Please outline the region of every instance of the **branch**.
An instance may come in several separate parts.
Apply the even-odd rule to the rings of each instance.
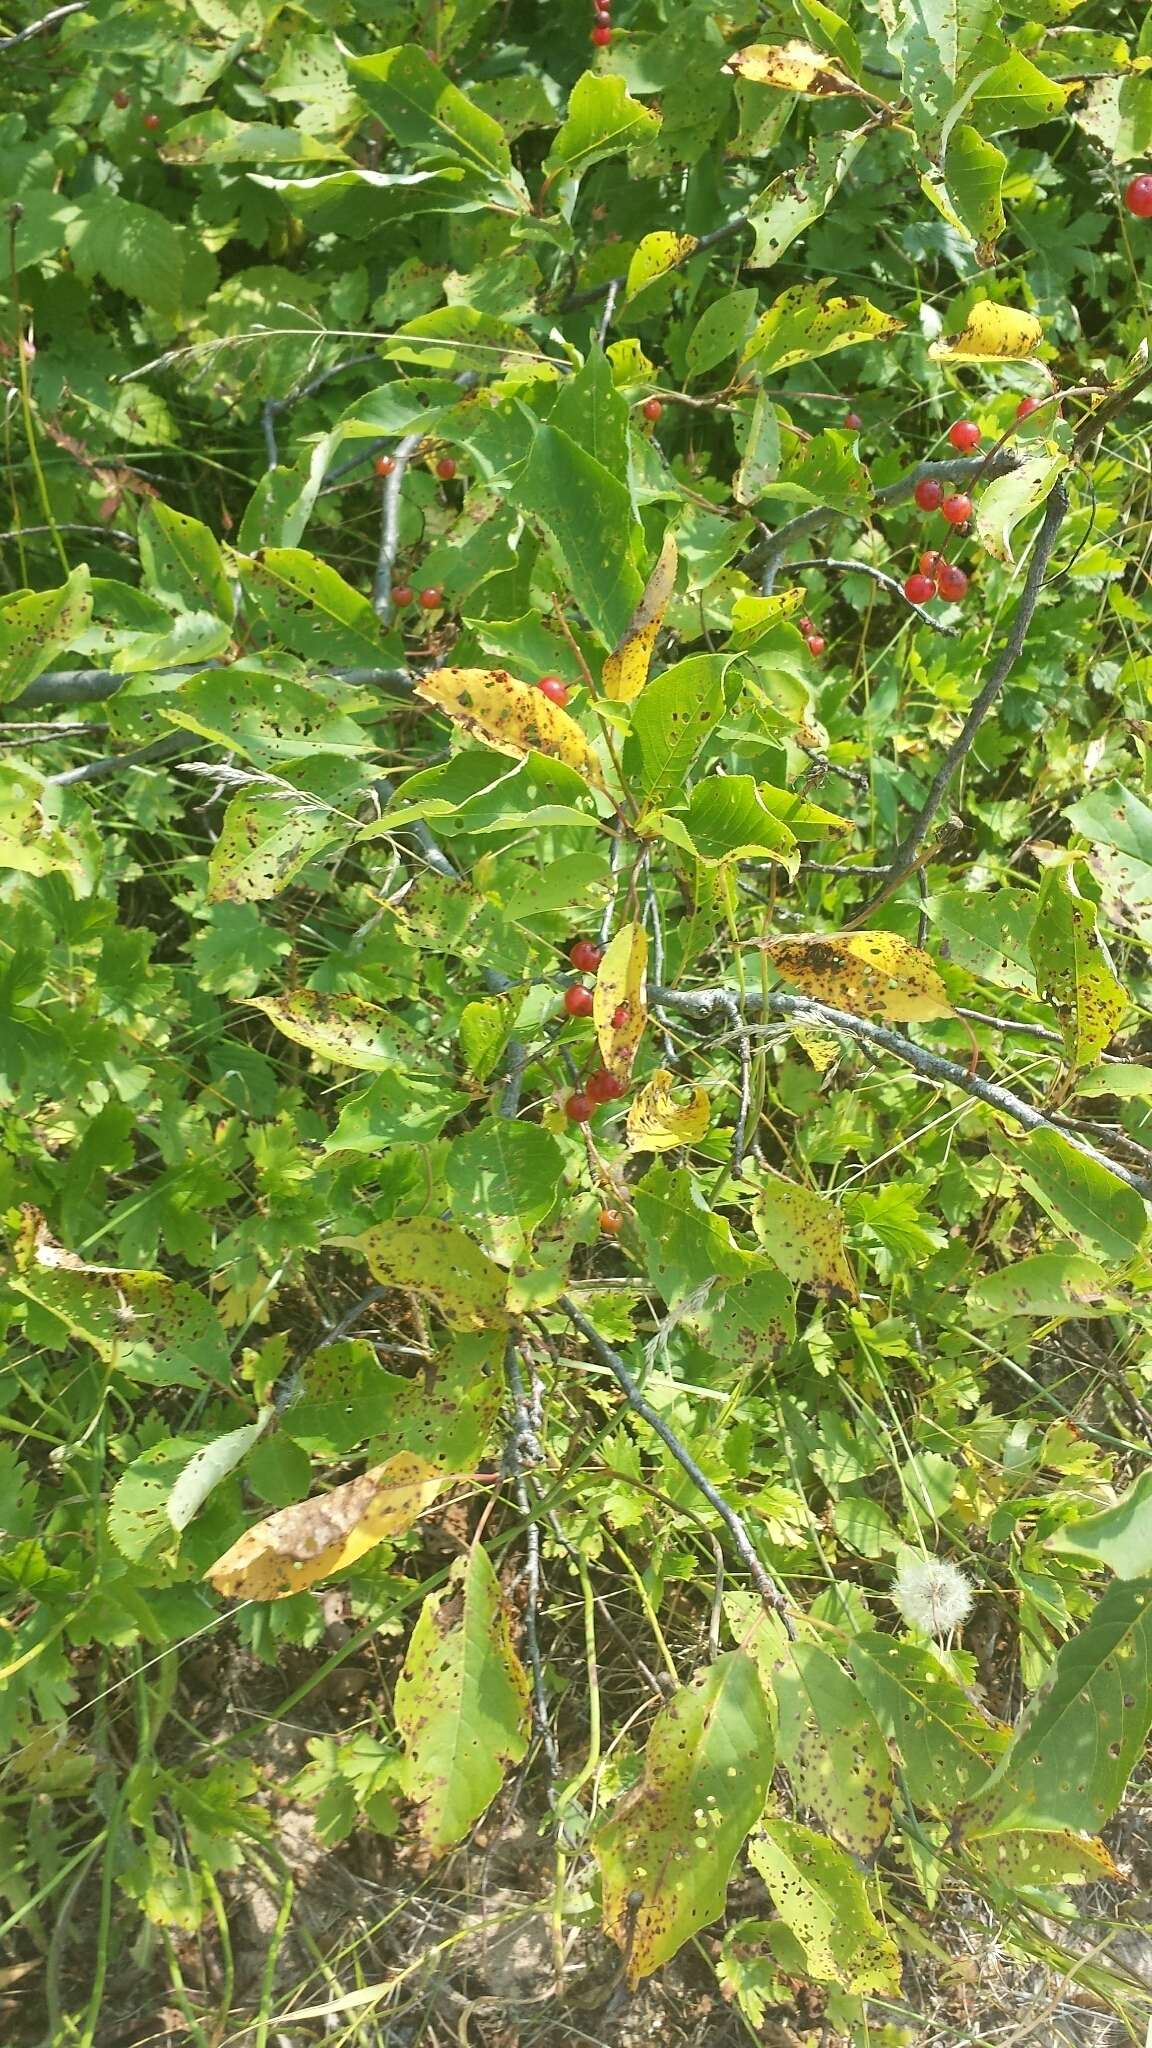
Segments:
[[[514,1341],[510,1339],[505,1351],[505,1367],[515,1418],[507,1443],[507,1457],[513,1473],[518,1508],[525,1523],[525,1585],[524,1634],[532,1680],[533,1717],[545,1757],[550,1782],[554,1785],[560,1774],[560,1757],[551,1723],[538,1630],[541,1571],[540,1526],[532,1507],[525,1475],[527,1465],[539,1462],[542,1451],[532,1422]]]
[[[35,707],[106,701],[117,695],[138,679],[137,674],[110,669],[93,668],[49,671],[42,674],[4,708]],[[334,668],[326,672],[334,679],[356,686],[375,686],[400,696],[409,694],[413,687],[413,676],[406,668]],[[149,671],[149,677],[183,677],[232,666],[219,660],[207,660],[202,662]]]
[[[789,564],[790,569],[818,568],[843,573],[860,574],[873,580],[899,598],[905,609],[937,632],[950,637],[959,637],[959,628],[944,623],[935,617],[922,606],[908,599],[901,581],[887,572],[866,562],[849,559],[817,558],[813,557]]]
[[[928,794],[892,861],[885,882],[854,918],[853,924],[862,922],[889,900],[912,870],[956,773],[972,747],[1020,654],[1040,597],[1046,571],[1068,508],[1068,494],[1065,479],[1060,477],[1049,496],[1013,619],[1009,636],[984,685],[973,702],[959,734],[945,754],[929,788]]]
[[[187,751],[190,736],[186,731],[169,734],[142,747],[120,754],[95,757],[77,766],[46,778],[45,786],[58,788],[101,781],[133,768],[149,765]]]
[[[750,988],[744,1000],[747,1009],[760,1009],[814,1027],[821,1027],[858,1040],[863,1046],[889,1052],[924,1080],[957,1088],[1010,1118],[1028,1131],[1041,1129],[1053,1132],[1146,1199],[1152,1199],[1152,1182],[1131,1172],[1075,1132],[1062,1127],[1001,1084],[985,1081],[954,1061],[919,1046],[898,1031],[806,997],[775,990],[765,996]],[[706,1023],[723,1017],[728,1022],[737,993],[724,987],[686,993],[655,986],[649,989],[650,1000],[658,1000],[665,1009]]]
[[[349,369],[365,365],[376,360],[375,351],[361,353],[331,365],[293,388],[283,398],[270,398],[265,401],[261,414],[262,429],[264,437],[267,469],[275,468],[278,463],[278,451],[275,424],[280,415],[302,400],[313,395],[333,378]]]
[[[950,483],[972,482],[978,478],[990,481],[1017,468],[1020,456],[1008,448],[986,456],[956,457],[950,460],[924,461],[914,465],[897,480],[876,492],[865,512],[885,509],[911,497],[917,484],[924,479]],[[833,519],[849,517],[838,507],[818,506],[788,522],[750,552],[743,565],[748,575],[760,574],[762,594],[771,594],[784,553],[795,543]]]
[[[12,35],[0,38],[0,51],[12,48],[48,29],[69,16],[86,10],[90,0],[70,0],[70,4],[60,6]]]
[[[388,626],[392,611],[392,574],[399,545],[400,498],[402,486],[409,462],[425,437],[422,429],[402,437],[393,448],[393,469],[383,482],[380,543],[372,591],[372,602],[375,613],[382,626]]]
[[[689,1478],[721,1518],[766,1605],[778,1614],[788,1634],[792,1635],[787,1599],[763,1566],[742,1519],[712,1484],[662,1416],[646,1400],[625,1364],[568,1297],[561,1297],[558,1306],[589,1344],[599,1361],[610,1371],[621,1388],[630,1407],[655,1431]],[[661,999],[668,992],[657,990]]]

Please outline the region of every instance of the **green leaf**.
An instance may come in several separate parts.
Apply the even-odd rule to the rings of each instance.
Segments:
[[[198,248],[178,226],[156,210],[112,194],[101,193],[88,201],[85,210],[69,230],[69,243],[78,275],[89,283],[98,274],[116,290],[172,316],[186,303],[193,303],[207,295],[213,280],[213,266],[195,263]]]
[[[972,1794],[1004,1752],[1011,1738],[1010,1730],[981,1713],[932,1647],[867,1631],[850,1642],[846,1650],[860,1686],[885,1737],[897,1747],[911,1800],[920,1809],[946,1814]]]
[[[800,865],[796,838],[789,828],[761,801],[755,780],[751,775],[710,776],[698,783],[683,815],[692,843],[702,860],[715,863],[754,858],[773,858],[793,874]]]
[[[89,622],[92,614],[92,598],[87,567],[75,569],[62,587],[26,594],[0,605],[0,703],[18,697],[49,665],[57,654],[71,646]]]
[[[508,1320],[504,1306],[507,1275],[482,1252],[475,1240],[454,1224],[435,1217],[419,1217],[383,1222],[355,1238],[342,1240],[364,1257],[375,1280],[389,1286],[409,1289],[432,1302],[452,1330],[473,1330],[504,1327]]]
[[[611,477],[622,479],[628,475],[629,451],[629,406],[614,382],[610,363],[599,345],[595,343],[577,374],[562,381],[549,414],[550,425],[563,431],[585,454],[592,457]],[[550,669],[565,658],[552,640],[552,652],[545,666]]]
[[[230,800],[209,860],[208,901],[269,901],[290,883],[310,861],[332,846],[353,840],[359,827],[355,812],[361,793],[353,770],[343,758],[320,755],[311,762],[287,764],[286,786],[261,783],[239,790]]]
[[[215,1311],[199,1289],[157,1272],[93,1268],[56,1264],[34,1255],[6,1279],[14,1293],[46,1309],[128,1379],[157,1386],[198,1386],[206,1379],[226,1383],[230,1372],[228,1343]]]
[[[1046,1320],[1100,1316],[1123,1310],[1123,1300],[1110,1285],[1106,1270],[1094,1260],[1074,1252],[1054,1251],[1031,1255],[978,1278],[970,1288],[966,1298],[974,1320],[982,1324],[1000,1322],[1012,1315],[1036,1316]]]
[[[281,772],[301,782],[299,767],[284,767],[314,752],[328,756],[328,774],[335,774],[333,755],[366,752],[372,744],[369,733],[339,708],[342,698],[358,704],[355,692],[331,681],[321,690],[255,669],[233,667],[187,678],[175,699],[157,703],[158,715],[251,761],[259,768]],[[349,803],[357,801],[354,774],[346,765],[343,771]]]
[[[779,1711],[779,1753],[793,1783],[799,1805],[811,1808],[832,1838],[861,1859],[873,1856],[888,1834],[892,1819],[894,1779],[885,1739],[859,1686],[826,1651],[811,1642],[792,1643],[789,1658],[775,1673],[774,1688]]]
[[[149,499],[142,505],[137,526],[144,576],[150,591],[186,611],[204,610],[230,623],[235,607],[221,551],[212,531],[196,518],[168,507],[158,499]]]
[[[644,583],[636,562],[643,538],[635,519],[627,486],[560,429],[544,423],[535,435],[528,463],[512,489],[513,502],[544,525],[573,599],[601,640],[611,649],[621,639],[641,594]]]
[[[925,910],[940,937],[939,954],[977,978],[1003,988],[1035,993],[1030,943],[1036,908],[1035,894],[1007,886],[983,894],[957,886],[943,889],[927,898]]]
[[[194,1437],[163,1438],[130,1462],[113,1487],[108,1504],[108,1535],[122,1556],[135,1563],[176,1551],[176,1532],[168,1512],[170,1498],[184,1471],[204,1449]]]
[[[541,1126],[505,1117],[491,1117],[454,1141],[445,1171],[451,1209],[460,1222],[470,1221],[487,1235],[493,1255],[506,1264],[521,1256],[535,1227],[553,1210],[563,1188],[564,1154],[556,1139]]]
[[[527,1748],[529,1682],[512,1644],[508,1615],[491,1562],[482,1547],[474,1542],[465,1556],[452,1564],[447,1589],[428,1595],[415,1626],[394,1695],[394,1716],[404,1747],[403,1790],[418,1806],[416,1821],[421,1841],[435,1855],[461,1841],[498,1792],[508,1766],[521,1760]]]
[[[167,1517],[172,1529],[179,1533],[193,1520],[208,1496],[241,1462],[249,1450],[259,1439],[276,1414],[271,1406],[262,1409],[255,1421],[218,1437],[200,1447],[183,1467],[165,1502]]]
[[[310,1355],[301,1369],[298,1392],[280,1416],[280,1432],[315,1455],[343,1457],[377,1439],[382,1452],[409,1451],[435,1468],[461,1476],[473,1470],[483,1455],[503,1397],[503,1339],[498,1333],[468,1331],[441,1337],[416,1378],[407,1378],[384,1369],[369,1341],[353,1339],[323,1345]]]
[[[513,172],[509,147],[500,124],[473,104],[418,45],[410,43],[378,55],[348,60],[348,73],[367,105],[401,144],[425,158],[459,159],[498,180],[507,181]]]
[[[277,639],[298,654],[315,663],[376,667],[383,664],[382,632],[368,598],[353,590],[335,570],[304,549],[275,547],[260,550],[255,556],[238,558],[239,575],[246,594]]]
[[[178,165],[289,164],[347,160],[346,152],[336,143],[294,126],[282,127],[272,123],[238,121],[216,108],[196,114],[168,130],[160,153],[165,162]]]
[[[899,1952],[870,1906],[862,1878],[842,1850],[825,1837],[795,1823],[772,1817],[749,1839],[749,1860],[764,1882],[780,1916],[801,1946],[804,1968],[809,1976],[856,1993],[880,1995],[898,1992],[900,1980]]]
[[[1142,940],[1152,939],[1152,811],[1136,793],[1114,782],[1092,792],[1067,808],[1065,814],[1076,829],[1093,844],[1087,862],[1101,892],[1100,911],[1104,919],[1122,930],[1133,930]]]
[[[753,251],[747,260],[750,268],[764,270],[773,266],[807,228],[821,218],[856,160],[864,138],[846,138],[839,134],[815,139],[809,156],[802,164],[778,176],[748,207],[748,220],[756,235]]]
[[[1116,1504],[1094,1515],[1063,1525],[1047,1538],[1045,1547],[1060,1554],[1083,1557],[1107,1566],[1120,1580],[1147,1579],[1152,1573],[1152,1472],[1143,1471]]]
[[[686,344],[685,359],[689,374],[694,377],[705,375],[741,348],[746,338],[758,301],[756,288],[741,288],[721,295],[701,314]]]
[[[977,70],[997,60],[1006,49],[998,33],[1000,15],[995,0],[897,0],[894,28],[889,31],[889,48],[902,66],[902,88],[910,103],[915,126],[933,154],[947,116],[962,99],[963,92]]]
[[[1045,123],[1061,112],[1070,94],[1078,90],[1075,84],[1050,78],[1019,50],[1010,49],[1004,60],[979,76],[968,110],[972,120],[983,134],[989,135]]]
[[[997,1152],[1008,1159],[1044,1210],[1081,1245],[1097,1249],[1109,1258],[1126,1262],[1136,1256],[1144,1240],[1147,1226],[1146,1206],[1138,1194],[1056,1131],[1040,1130],[995,1140]]]
[[[1094,1833],[1114,1814],[1152,1722],[1152,1580],[1114,1582],[1084,1630],[1060,1646],[1045,1684],[1027,1708],[1008,1753],[964,1814],[964,1831],[968,1838],[1018,1830],[1081,1829]]]
[[[548,181],[579,179],[597,162],[650,140],[659,132],[660,116],[629,96],[624,79],[614,72],[604,74],[586,71],[576,82],[570,96],[565,120],[557,133],[543,168]]]
[[[721,1656],[695,1681],[679,1691],[656,1718],[646,1747],[644,1776],[591,1844],[602,1875],[604,1928],[626,1955],[628,1981],[634,1984],[672,1957],[693,1933],[717,1919],[724,1910],[729,1874],[741,1844],[759,1816],[771,1777],[774,1742],[772,1721],[752,1658],[737,1650]]]
[[[753,1226],[766,1251],[789,1277],[831,1299],[857,1300],[856,1281],[844,1248],[842,1215],[837,1205],[815,1189],[790,1180],[767,1167],[757,1169],[757,1193],[752,1209]]]
[[[942,206],[941,211],[958,222],[969,237],[976,243],[978,260],[985,265],[993,260],[997,242],[1006,225],[1002,196],[1007,160],[1002,151],[982,136],[978,129],[966,123],[958,123],[949,134],[944,171],[947,195],[954,213]],[[931,180],[923,180],[928,196],[936,200]]]
[[[1063,869],[1050,868],[1043,877],[1030,940],[1040,996],[1052,1005],[1060,1022],[1068,1061],[1074,1068],[1089,1066],[1111,1042],[1128,1008],[1128,998],[1113,972],[1095,931],[1095,905],[1072,892],[1070,877]]]
[[[760,376],[867,341],[883,339],[899,331],[904,323],[898,317],[883,312],[864,298],[828,296],[828,280],[791,287],[762,315],[742,355],[742,365],[754,367]]]
[[[650,681],[634,704],[631,727],[622,752],[626,786],[645,808],[656,808],[682,790],[694,760],[724,711],[724,679],[733,667],[731,656],[697,655],[683,660]]]
[[[1067,467],[1067,456],[1043,451],[1033,455],[1026,455],[1017,468],[987,485],[975,500],[975,522],[978,536],[990,553],[1006,563],[1014,560],[1011,542],[1014,528],[1045,502],[1059,477]]]
[[[733,495],[740,505],[754,505],[779,472],[781,455],[780,430],[776,412],[767,393],[763,389],[757,393],[749,413],[737,412],[734,425],[741,460],[733,482]]]

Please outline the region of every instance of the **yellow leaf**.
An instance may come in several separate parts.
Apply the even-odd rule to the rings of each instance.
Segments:
[[[603,788],[603,774],[597,757],[577,721],[536,689],[511,676],[507,671],[447,667],[431,671],[416,685],[415,694],[445,712],[454,724],[490,746],[521,759],[534,751],[559,760],[576,770],[594,787]]]
[[[760,1169],[760,1191],[753,1204],[752,1219],[757,1236],[774,1262],[787,1276],[823,1296],[855,1302],[858,1298],[856,1281],[844,1249],[842,1215],[836,1204],[817,1190],[811,1189],[765,1167]]]
[[[823,53],[797,39],[779,46],[753,45],[736,52],[721,69],[750,82],[810,96],[825,96],[843,94],[860,95],[862,89]]]
[[[779,975],[810,997],[855,1015],[894,1022],[919,1021],[953,1015],[953,1009],[935,965],[928,954],[897,935],[886,932],[859,932],[840,935],[807,935],[768,942],[764,950]]]
[[[593,994],[593,1019],[603,1065],[620,1080],[627,1080],[647,1022],[646,977],[649,941],[642,925],[633,923],[620,927],[606,949],[598,971]]]
[[[359,1559],[386,1538],[402,1533],[431,1505],[446,1478],[415,1454],[403,1452],[333,1490],[272,1514],[246,1531],[205,1573],[216,1590],[226,1598],[272,1600],[302,1590]]]
[[[603,691],[608,699],[627,702],[638,696],[647,679],[652,653],[675,582],[678,562],[678,551],[674,535],[670,530],[666,535],[658,558],[649,576],[644,592],[623,636],[604,664],[602,674]]]
[[[355,1238],[337,1241],[362,1253],[375,1280],[382,1284],[408,1289],[430,1300],[453,1330],[475,1330],[507,1327],[508,1316],[504,1305],[507,1276],[462,1228],[439,1217],[421,1217],[385,1221]]]
[[[1033,315],[983,299],[971,307],[960,333],[939,340],[931,345],[929,352],[931,359],[951,361],[1014,360],[1033,356],[1043,340],[1042,323]]]
[[[680,1084],[672,1073],[658,1068],[633,1101],[627,1116],[627,1141],[629,1149],[635,1151],[663,1151],[697,1142],[707,1131],[710,1121],[710,1102],[706,1091],[696,1086],[688,1086],[689,1101],[685,1103],[678,1100],[675,1091]]]
[[[658,279],[676,268],[691,255],[697,245],[697,237],[690,235],[678,235],[670,231],[657,231],[644,236],[631,257],[625,287],[625,299],[629,300]]]

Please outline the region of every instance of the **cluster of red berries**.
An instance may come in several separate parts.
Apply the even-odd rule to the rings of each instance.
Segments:
[[[404,609],[411,605],[415,598],[421,608],[431,612],[442,607],[444,600],[444,592],[442,586],[428,586],[421,589],[418,594],[406,583],[393,585],[392,594],[393,603],[397,608]]]
[[[920,554],[918,570],[905,579],[903,586],[904,593],[910,602],[921,606],[937,595],[949,602],[960,602],[968,590],[968,577],[960,568],[947,562],[938,551],[931,550]]]
[[[805,637],[809,651],[816,658],[822,655],[825,649],[826,643],[825,637],[819,633],[810,617],[804,616],[798,620],[798,628]]]
[[[572,1093],[565,1102],[565,1113],[571,1121],[581,1123],[589,1121],[599,1106],[619,1098],[625,1091],[625,1083],[607,1069],[601,1067],[590,1072],[581,1088]],[[591,940],[581,939],[574,942],[568,952],[569,962],[578,973],[596,974],[603,958],[603,949]],[[581,983],[572,983],[564,992],[563,1005],[568,1017],[584,1019],[593,1015],[594,1003],[592,993]],[[620,1025],[626,1021],[627,1005],[620,1005],[613,1015],[613,1024]]]
[[[929,550],[920,555],[918,567],[903,583],[904,595],[911,604],[922,605],[938,595],[948,602],[959,603],[968,590],[968,578],[964,571],[946,561],[938,550]],[[965,526],[971,518],[974,504],[966,492],[951,490],[934,478],[923,478],[916,484],[913,494],[917,506],[926,513],[938,511],[949,524],[957,528]],[[948,431],[949,443],[959,454],[971,454],[982,440],[982,430],[976,421],[962,419],[954,422]],[[1027,400],[1020,403],[1030,411],[1041,401]],[[1028,416],[1018,411],[1020,417]]]
[[[598,48],[606,48],[611,45],[612,37],[611,0],[594,0],[593,25],[591,32],[591,43]]]

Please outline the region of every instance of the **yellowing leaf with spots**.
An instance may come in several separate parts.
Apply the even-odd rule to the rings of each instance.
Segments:
[[[591,1845],[602,1872],[604,1928],[626,1956],[628,1980],[633,1986],[664,1963],[698,1930],[716,1920],[724,1911],[729,1875],[740,1846],[761,1813],[771,1777],[774,1752],[774,1721],[752,1659],[741,1650],[721,1655],[699,1678],[676,1693],[654,1722],[646,1747],[644,1775]]]
[[[1033,315],[983,299],[971,308],[959,333],[939,340],[930,346],[929,355],[933,360],[954,361],[1017,360],[1033,356],[1043,340],[1042,323]]]
[[[1047,500],[1059,476],[1068,466],[1067,456],[1042,452],[1027,457],[1013,470],[991,482],[976,501],[975,522],[978,536],[990,553],[1006,563],[1013,560],[1011,540],[1015,527]]]
[[[345,1484],[272,1514],[246,1531],[204,1574],[225,1598],[269,1600],[285,1598],[354,1563],[386,1538],[401,1534],[432,1504],[446,1478],[414,1453],[402,1452]]]
[[[522,760],[532,751],[560,760],[577,771],[594,787],[603,788],[603,775],[598,758],[578,723],[565,711],[533,688],[504,671],[446,667],[431,671],[416,685],[415,694],[443,711],[455,725],[492,747]]]
[[[453,1330],[475,1330],[505,1327],[508,1319],[504,1305],[507,1276],[461,1228],[436,1216],[389,1220],[352,1239],[338,1240],[363,1255],[376,1282],[409,1290],[430,1301]]]
[[[752,1207],[752,1222],[757,1235],[774,1262],[789,1277],[822,1296],[854,1302],[859,1297],[855,1278],[844,1248],[842,1215],[837,1205],[819,1191],[791,1181],[766,1166],[759,1169],[759,1192]]]
[[[896,1994],[900,1986],[900,1953],[892,1936],[875,1916],[861,1874],[843,1850],[825,1836],[794,1822],[768,1816],[749,1842],[749,1861],[764,1881],[777,1912],[803,1950],[807,1975],[824,1984],[837,1984],[856,1994]]]
[[[1071,878],[1057,867],[1044,874],[1029,943],[1040,996],[1053,1006],[1061,1025],[1067,1059],[1073,1067],[1088,1067],[1112,1041],[1129,1006],[1128,996],[1116,977],[1096,930],[1096,904],[1074,892]]]
[[[642,597],[622,638],[604,663],[602,673],[603,692],[608,699],[629,702],[639,694],[647,680],[653,650],[675,582],[678,563],[678,551],[674,535],[670,530],[666,535],[658,558],[650,574]]]
[[[657,231],[644,236],[631,257],[625,287],[625,301],[629,300],[661,277],[675,269],[691,255],[697,246],[697,236],[679,235],[669,231]]]
[[[797,39],[782,45],[750,45],[735,53],[721,69],[748,82],[808,96],[859,95],[861,88],[823,53]]]
[[[603,1065],[620,1080],[627,1080],[646,1025],[647,1014],[646,981],[649,941],[642,925],[633,922],[619,928],[603,955],[593,992],[593,1019]]]
[[[779,1752],[800,1806],[811,1809],[834,1840],[856,1857],[873,1857],[890,1831],[894,1794],[893,1768],[884,1735],[859,1685],[825,1649],[808,1641],[791,1644],[788,1657],[775,1674],[774,1687],[779,1713]]]
[[[627,1119],[627,1141],[630,1150],[659,1152],[698,1142],[709,1127],[711,1112],[709,1096],[702,1088],[680,1084],[669,1070],[657,1069],[629,1107]],[[687,1101],[680,1100],[680,1094],[687,1094]]]
[[[829,279],[793,287],[782,293],[759,319],[741,357],[743,368],[754,362],[760,375],[870,340],[882,339],[901,330],[905,322],[858,297],[826,296]]]
[[[262,1011],[283,1035],[331,1062],[363,1071],[385,1072],[408,1063],[408,1053],[386,1010],[359,997],[301,988],[276,996],[251,1000],[248,1006]]]
[[[885,932],[858,932],[839,935],[810,935],[767,942],[765,952],[779,975],[814,999],[857,1016],[893,1022],[910,1022],[950,1016],[954,1013],[938,971],[929,955],[898,935]]]

